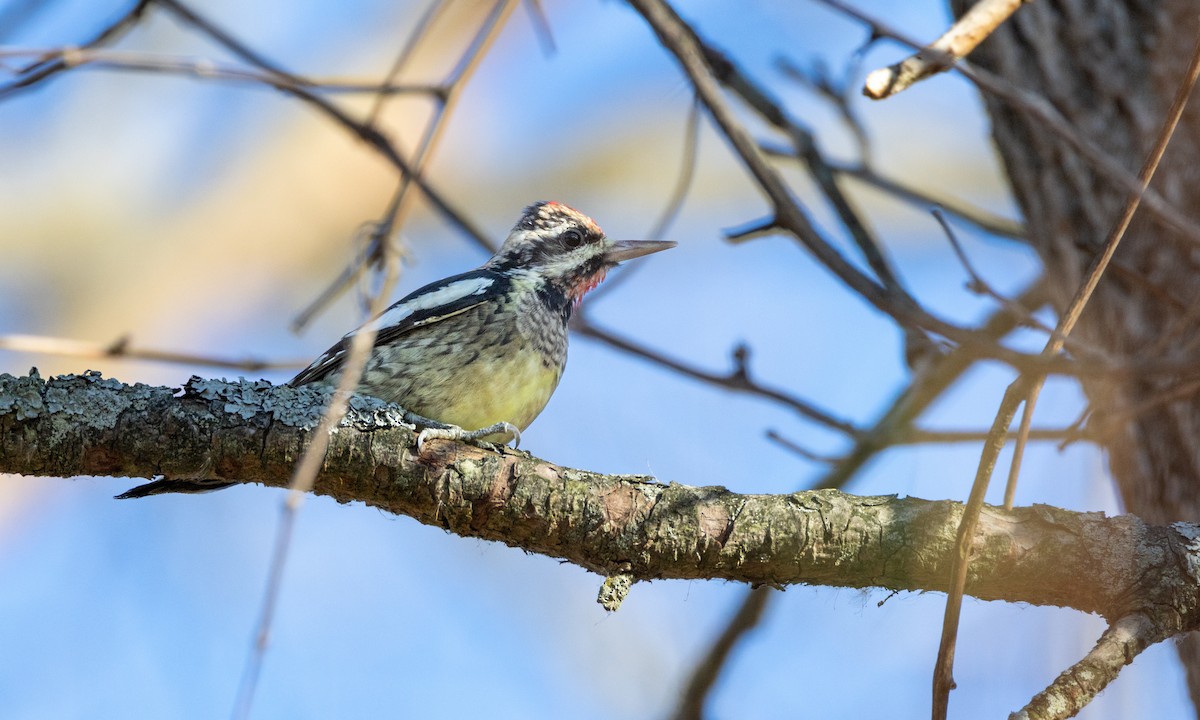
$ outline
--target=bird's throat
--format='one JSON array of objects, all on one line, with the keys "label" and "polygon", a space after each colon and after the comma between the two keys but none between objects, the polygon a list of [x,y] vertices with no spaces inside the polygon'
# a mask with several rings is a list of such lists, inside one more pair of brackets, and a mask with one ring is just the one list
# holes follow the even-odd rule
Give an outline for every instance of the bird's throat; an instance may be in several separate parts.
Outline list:
[{"label": "bird's throat", "polygon": [[574,306],[578,306],[586,294],[600,284],[605,279],[608,269],[603,267],[593,273],[583,277],[574,284],[569,290],[568,295]]}]

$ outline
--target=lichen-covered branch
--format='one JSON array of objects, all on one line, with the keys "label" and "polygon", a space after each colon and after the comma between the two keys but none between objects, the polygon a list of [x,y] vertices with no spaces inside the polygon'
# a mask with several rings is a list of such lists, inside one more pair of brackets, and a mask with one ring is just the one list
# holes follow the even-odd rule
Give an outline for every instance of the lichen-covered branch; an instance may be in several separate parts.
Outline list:
[{"label": "lichen-covered branch", "polygon": [[[466,536],[488,539],[566,560],[614,579],[613,608],[634,581],[668,578],[723,579],[776,587],[797,584],[941,591],[947,586],[955,537],[963,509],[959,503],[887,496],[857,497],[831,489],[772,495],[734,493],[721,486],[693,487],[640,476],[606,475],[562,467],[524,452],[432,440],[418,453],[413,429],[402,422],[402,408],[355,395],[331,442],[314,490],[343,502],[358,501]],[[49,476],[95,475],[203,479],[286,487],[294,464],[310,440],[329,397],[326,390],[273,386],[268,382],[192,379],[181,389],[124,384],[92,372],[43,380],[34,372],[24,378],[0,374],[0,472]],[[1023,710],[1027,717],[1060,717],[1061,693],[1073,694],[1073,708],[1082,706],[1143,648],[1200,625],[1200,528],[1193,525],[1152,526],[1131,515],[1115,517],[1037,506],[1013,509],[985,508],[977,529],[966,592],[979,598],[1071,607],[1115,621],[1092,652]],[[1092,680],[1084,693],[1076,680],[1082,672]]]},{"label": "lichen-covered branch", "polygon": [[[402,423],[399,407],[358,396],[335,434],[314,491],[344,502],[358,501],[463,535],[493,540],[567,560],[604,575],[627,574],[635,580],[667,578],[716,578],[762,585],[813,584],[905,590],[943,590],[961,506],[957,503],[892,497],[859,497],[829,490],[770,495],[738,494],[721,487],[694,487],[641,476],[606,475],[562,467],[524,452],[431,440],[418,455],[413,431]],[[286,486],[293,464],[308,442],[328,396],[316,389],[193,378],[182,390],[127,384],[90,374],[53,378],[0,376],[0,472],[48,476],[105,475],[109,476],[199,478]],[[1186,540],[1175,528],[1150,526],[1131,516],[1112,517],[1037,506],[1009,511],[988,507],[981,521],[968,590],[975,597],[1071,607],[1116,618],[1146,604],[1172,608],[1179,629],[1192,626],[1194,585]]]}]

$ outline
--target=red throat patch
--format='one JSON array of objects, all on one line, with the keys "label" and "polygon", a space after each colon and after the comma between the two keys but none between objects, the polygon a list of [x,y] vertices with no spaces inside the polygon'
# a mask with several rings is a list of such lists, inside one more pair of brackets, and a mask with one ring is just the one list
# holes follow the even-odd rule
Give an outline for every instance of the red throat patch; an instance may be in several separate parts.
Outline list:
[{"label": "red throat patch", "polygon": [[600,284],[606,278],[607,269],[604,268],[585,279],[571,289],[571,298],[576,308],[580,303],[585,295]]}]

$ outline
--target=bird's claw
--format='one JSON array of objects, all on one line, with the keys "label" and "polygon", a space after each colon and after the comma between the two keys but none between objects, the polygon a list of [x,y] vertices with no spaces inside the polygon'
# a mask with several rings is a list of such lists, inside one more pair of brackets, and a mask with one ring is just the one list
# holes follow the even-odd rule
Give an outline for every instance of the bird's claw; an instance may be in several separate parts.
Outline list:
[{"label": "bird's claw", "polygon": [[417,441],[418,454],[423,452],[423,446],[426,441],[433,439],[444,439],[460,441],[477,441],[492,435],[510,435],[513,440],[513,448],[519,447],[521,437],[520,430],[514,425],[508,422],[499,422],[492,425],[472,431],[468,431],[458,426],[441,424],[439,422],[440,427],[426,427],[418,434]]}]

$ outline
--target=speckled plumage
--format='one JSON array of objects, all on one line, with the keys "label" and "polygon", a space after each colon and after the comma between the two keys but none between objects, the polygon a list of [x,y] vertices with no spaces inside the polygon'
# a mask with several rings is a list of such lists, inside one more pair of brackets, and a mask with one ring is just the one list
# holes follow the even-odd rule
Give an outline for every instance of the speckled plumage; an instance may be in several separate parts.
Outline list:
[{"label": "speckled plumage", "polygon": [[[524,430],[541,412],[561,378],[567,359],[567,325],[574,304],[622,259],[671,246],[667,243],[616,243],[608,239],[592,219],[560,203],[546,202],[529,206],[494,257],[478,269],[431,284],[403,298],[370,324],[377,326],[378,334],[358,391],[396,403],[421,416],[473,431],[504,421]],[[352,332],[292,380],[291,384],[336,383]]]},{"label": "speckled plumage", "polygon": [[[487,296],[460,313],[401,333],[374,347],[360,383],[360,391],[400,405],[417,414],[468,429],[475,429],[505,420],[524,430],[542,410],[562,375],[567,356],[567,321],[570,315],[570,302],[553,288],[540,294],[541,282],[527,273],[498,274]],[[336,383],[341,357],[326,372],[310,380],[302,373],[292,384],[311,382]],[[348,339],[335,346],[335,355],[343,352]]]}]

